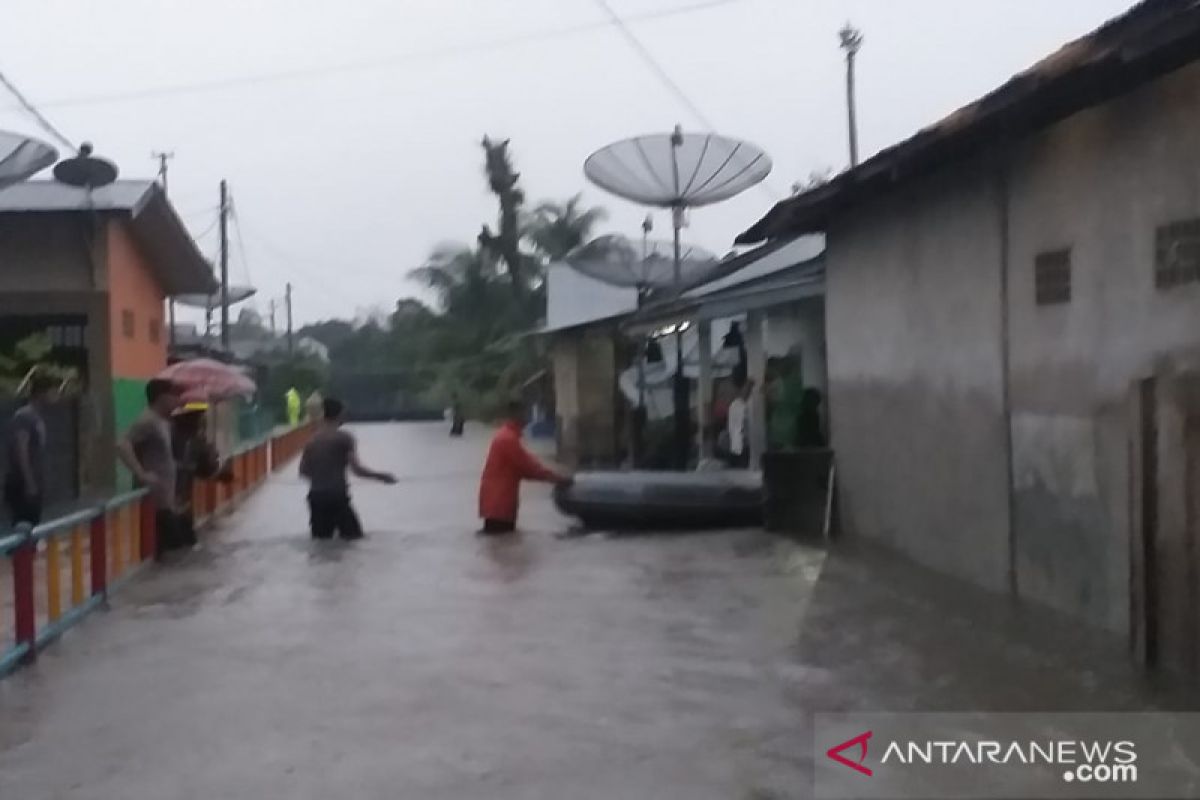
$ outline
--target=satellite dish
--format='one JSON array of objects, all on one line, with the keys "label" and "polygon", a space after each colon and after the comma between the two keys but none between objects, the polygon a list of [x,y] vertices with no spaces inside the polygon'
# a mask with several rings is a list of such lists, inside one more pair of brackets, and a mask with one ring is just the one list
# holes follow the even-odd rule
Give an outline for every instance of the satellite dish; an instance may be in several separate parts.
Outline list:
[{"label": "satellite dish", "polygon": [[57,158],[57,152],[53,147],[40,141],[15,133],[0,131],[0,189],[27,179],[38,172],[54,163]]},{"label": "satellite dish", "polygon": [[673,133],[639,136],[611,144],[592,154],[585,162],[584,171],[589,180],[612,194],[645,205],[670,208],[681,208],[707,206],[730,198],[764,180],[772,168],[771,158],[756,145],[714,134],[684,134],[678,125]]},{"label": "satellite dish", "polygon": [[[222,300],[221,291],[211,294],[187,294],[177,295],[172,298],[177,304],[187,307],[209,310],[220,308]],[[230,286],[228,290],[228,297],[230,305],[245,301],[257,293],[257,288],[245,286]]]},{"label": "satellite dish", "polygon": [[59,162],[54,169],[54,177],[61,183],[81,188],[94,189],[112,184],[118,177],[118,169],[114,163],[102,158],[92,156],[93,146],[86,142],[80,146],[79,155]]},{"label": "satellite dish", "polygon": [[676,276],[673,243],[668,241],[649,240],[636,242],[622,235],[606,235],[580,246],[566,256],[565,263],[582,274],[610,285],[636,288],[640,290],[674,288],[678,279],[680,285],[694,285],[720,270],[720,262],[715,255],[697,246],[681,244],[680,275]]}]

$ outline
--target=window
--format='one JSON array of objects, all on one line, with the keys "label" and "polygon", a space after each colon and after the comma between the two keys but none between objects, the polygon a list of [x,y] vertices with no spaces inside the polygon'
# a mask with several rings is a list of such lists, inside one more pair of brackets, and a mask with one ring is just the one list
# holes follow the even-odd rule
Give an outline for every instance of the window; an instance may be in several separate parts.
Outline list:
[{"label": "window", "polygon": [[122,327],[124,336],[131,339],[136,337],[136,319],[133,311],[127,309],[122,312]]},{"label": "window", "polygon": [[1158,228],[1156,239],[1155,282],[1157,289],[1169,289],[1183,284],[1200,282],[1200,219],[1191,219],[1172,223]]},{"label": "window", "polygon": [[1071,256],[1070,249],[1041,253],[1035,257],[1035,290],[1036,304],[1040,306],[1062,304],[1068,303],[1071,298]]},{"label": "window", "polygon": [[161,339],[161,322],[157,319],[150,319],[148,328],[149,340],[151,343],[158,344]]}]

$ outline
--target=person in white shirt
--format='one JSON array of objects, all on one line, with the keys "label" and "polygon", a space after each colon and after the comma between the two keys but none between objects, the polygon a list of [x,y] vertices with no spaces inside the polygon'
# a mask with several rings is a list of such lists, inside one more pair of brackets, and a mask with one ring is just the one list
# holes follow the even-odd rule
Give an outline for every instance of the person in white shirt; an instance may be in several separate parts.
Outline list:
[{"label": "person in white shirt", "polygon": [[749,403],[753,390],[753,381],[745,380],[738,389],[736,396],[729,406],[727,418],[727,432],[729,444],[729,462],[732,467],[745,468],[749,466],[749,423],[750,407]]}]

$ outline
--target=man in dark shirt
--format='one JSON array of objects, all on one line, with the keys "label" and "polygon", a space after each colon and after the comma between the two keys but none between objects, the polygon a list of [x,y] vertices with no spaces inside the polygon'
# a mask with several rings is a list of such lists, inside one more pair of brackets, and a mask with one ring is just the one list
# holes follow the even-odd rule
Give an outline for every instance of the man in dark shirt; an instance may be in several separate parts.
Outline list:
[{"label": "man in dark shirt", "polygon": [[45,493],[45,457],[47,435],[44,414],[56,395],[58,383],[48,376],[35,374],[31,380],[28,402],[16,411],[9,424],[6,446],[7,469],[4,488],[5,501],[10,513],[11,522],[15,525],[24,524],[35,526],[41,523]]},{"label": "man in dark shirt", "polygon": [[137,485],[148,488],[155,504],[158,547],[159,553],[182,545],[176,507],[176,466],[171,443],[171,419],[180,402],[180,391],[170,380],[154,379],[147,382],[146,393],[148,407],[132,425],[118,444],[118,454],[124,464],[133,474]]},{"label": "man in dark shirt", "polygon": [[355,438],[342,429],[344,408],[340,401],[331,398],[324,401],[324,417],[312,439],[304,449],[300,465],[300,474],[311,482],[308,499],[312,537],[316,539],[331,539],[336,531],[345,540],[362,538],[363,533],[360,521],[352,505],[349,491],[348,472],[359,477],[391,485],[398,481],[391,473],[373,471],[364,466],[359,459]]}]

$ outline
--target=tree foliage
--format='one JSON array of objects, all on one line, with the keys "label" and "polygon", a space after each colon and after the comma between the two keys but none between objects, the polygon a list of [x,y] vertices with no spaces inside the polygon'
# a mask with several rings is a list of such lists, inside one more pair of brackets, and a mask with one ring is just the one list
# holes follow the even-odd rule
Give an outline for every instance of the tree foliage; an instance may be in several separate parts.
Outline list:
[{"label": "tree foliage", "polygon": [[412,297],[399,299],[385,325],[332,320],[306,327],[299,332],[327,345],[335,372],[410,372],[428,404],[445,404],[456,397],[472,415],[490,415],[543,365],[532,334],[545,316],[545,269],[592,236],[606,214],[601,208],[586,208],[579,194],[562,202],[540,201],[530,213],[524,210],[525,196],[506,141],[496,142],[484,137],[484,174],[498,207],[498,231],[485,224],[473,243],[440,243],[422,263],[408,272],[409,278],[432,293],[432,306]]}]

